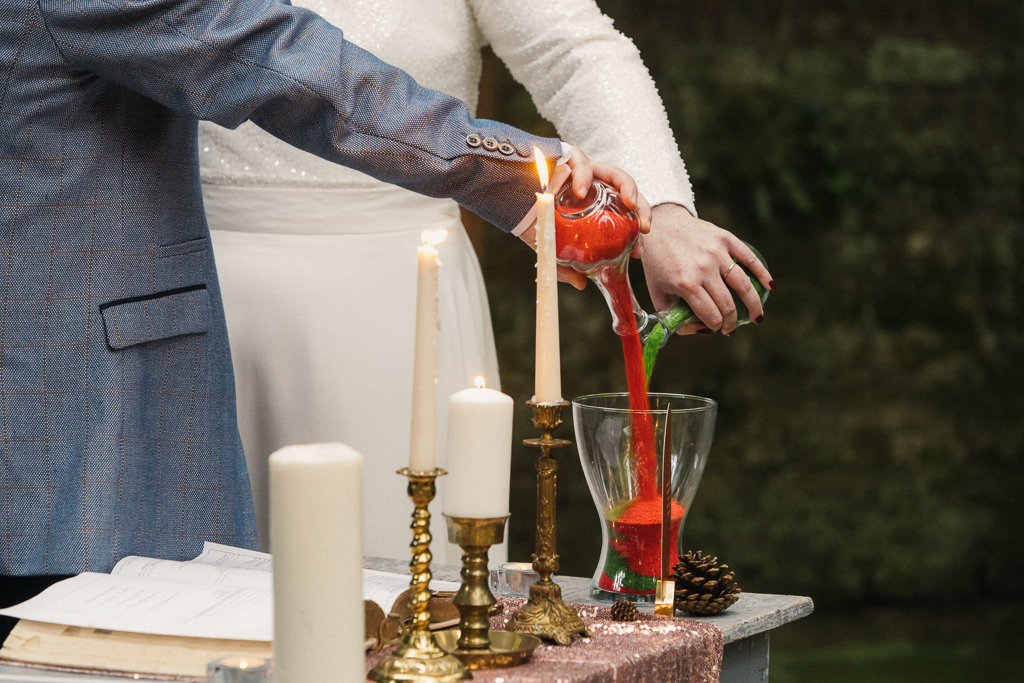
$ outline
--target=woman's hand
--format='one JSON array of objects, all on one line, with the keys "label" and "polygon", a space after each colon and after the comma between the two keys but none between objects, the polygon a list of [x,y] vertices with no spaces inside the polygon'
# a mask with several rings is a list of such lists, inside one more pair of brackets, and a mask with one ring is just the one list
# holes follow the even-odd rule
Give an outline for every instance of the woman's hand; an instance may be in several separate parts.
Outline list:
[{"label": "woman's hand", "polygon": [[[626,172],[613,165],[592,160],[578,148],[569,145],[571,152],[566,164],[557,164],[549,182],[547,191],[554,196],[566,180],[571,179],[573,191],[580,198],[585,197],[593,180],[598,179],[612,187],[619,193],[627,209],[634,210],[638,212],[640,233],[649,233],[651,229],[652,215],[651,208],[646,199],[640,194],[633,178]],[[586,286],[586,276],[570,268],[558,265],[558,281],[567,282],[580,291]],[[536,250],[536,222],[518,235],[525,242]]]},{"label": "woman's hand", "polygon": [[730,232],[693,216],[687,209],[675,204],[661,204],[653,209],[653,226],[650,232],[642,237],[641,256],[649,293],[657,311],[664,311],[673,305],[678,297],[685,298],[699,320],[681,327],[678,333],[685,334],[708,330],[731,334],[737,326],[737,310],[729,289],[734,290],[747,308],[752,321],[759,324],[763,318],[763,310],[759,295],[741,269],[732,267],[735,261],[756,277],[769,290],[776,289],[771,275],[746,244]]}]

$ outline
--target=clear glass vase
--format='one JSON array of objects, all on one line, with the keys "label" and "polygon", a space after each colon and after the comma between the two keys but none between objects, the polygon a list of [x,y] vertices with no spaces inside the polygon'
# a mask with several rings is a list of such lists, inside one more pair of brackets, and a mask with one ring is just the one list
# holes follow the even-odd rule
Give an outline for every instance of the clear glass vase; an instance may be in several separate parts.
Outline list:
[{"label": "clear glass vase", "polygon": [[[653,602],[656,583],[660,570],[661,498],[643,491],[642,481],[660,481],[667,405],[671,405],[671,533],[670,564],[677,564],[685,518],[698,486],[710,451],[718,405],[713,399],[679,394],[651,393],[649,411],[634,411],[629,408],[629,397],[625,392],[582,396],[572,401],[574,428],[583,470],[602,524],[602,550],[592,581],[592,596],[608,600],[623,598],[638,602]],[[643,465],[634,454],[633,425],[650,424],[657,453],[654,462],[648,463],[656,472],[641,472]],[[643,420],[634,419],[642,412],[646,413]]]}]

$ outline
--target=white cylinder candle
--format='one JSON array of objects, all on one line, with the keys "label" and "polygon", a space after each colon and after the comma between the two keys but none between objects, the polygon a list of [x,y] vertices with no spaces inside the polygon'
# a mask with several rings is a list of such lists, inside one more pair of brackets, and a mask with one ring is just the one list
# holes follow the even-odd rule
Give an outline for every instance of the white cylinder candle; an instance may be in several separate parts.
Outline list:
[{"label": "white cylinder candle", "polygon": [[[557,286],[556,240],[554,221],[554,196],[547,193],[537,193],[537,286],[536,319],[535,382],[534,401],[540,403],[555,403],[562,400],[560,377],[559,333]],[[542,187],[547,185],[547,168],[542,154],[535,148],[538,171]]]},{"label": "white cylinder candle", "polygon": [[446,231],[426,231],[422,233],[424,244],[418,248],[418,270],[413,382],[412,393],[411,429],[409,468],[414,471],[430,471],[435,468],[436,430],[436,345],[439,327],[438,297],[439,261],[436,245],[444,239]]},{"label": "white cylinder candle", "polygon": [[478,379],[478,387],[462,390],[451,395],[449,402],[447,468],[449,474],[445,489],[444,512],[449,516],[475,518],[494,518],[509,514],[509,497],[513,411],[512,397],[493,389],[483,388],[483,382]]},{"label": "white cylinder candle", "polygon": [[363,459],[359,453],[341,443],[287,446],[270,455],[270,521],[273,559],[274,679],[284,681],[364,681],[364,611],[362,592],[361,480]]}]

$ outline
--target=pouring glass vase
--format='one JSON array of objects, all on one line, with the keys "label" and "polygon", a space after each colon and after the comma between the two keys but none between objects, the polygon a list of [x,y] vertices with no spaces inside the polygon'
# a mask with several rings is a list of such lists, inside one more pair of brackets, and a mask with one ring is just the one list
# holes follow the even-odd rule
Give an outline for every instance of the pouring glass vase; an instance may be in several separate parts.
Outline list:
[{"label": "pouring glass vase", "polygon": [[[572,401],[574,429],[583,470],[601,522],[602,534],[601,554],[591,582],[591,596],[605,600],[623,598],[637,602],[653,602],[656,584],[661,568],[661,499],[645,497],[642,491],[640,469],[631,432],[636,411],[630,409],[628,395],[622,392],[581,396]],[[718,405],[713,399],[679,394],[654,393],[649,395],[651,408],[647,412],[653,424],[655,443],[663,443],[667,405],[671,405],[671,462],[670,567],[678,563],[684,521],[698,487],[711,447]],[[657,456],[655,481],[660,481],[663,463],[660,447]]]},{"label": "pouring glass vase", "polygon": [[[556,254],[558,262],[585,275],[596,283],[611,312],[613,330],[621,336],[638,333],[644,348],[646,371],[649,378],[657,353],[675,331],[695,318],[694,312],[682,298],[670,308],[652,315],[643,310],[633,292],[627,272],[628,259],[640,238],[637,212],[626,209],[618,193],[607,184],[594,180],[585,198],[577,197],[569,184],[564,184],[555,197]],[[736,306],[738,326],[750,322],[748,309],[735,292],[731,291]],[[769,293],[761,283],[740,265],[764,303]],[[756,249],[750,247],[763,264],[764,259]]]}]

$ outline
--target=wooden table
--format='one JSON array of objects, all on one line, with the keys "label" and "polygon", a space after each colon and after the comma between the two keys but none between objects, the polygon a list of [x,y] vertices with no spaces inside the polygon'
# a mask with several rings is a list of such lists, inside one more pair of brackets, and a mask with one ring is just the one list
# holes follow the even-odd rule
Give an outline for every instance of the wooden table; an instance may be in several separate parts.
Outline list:
[{"label": "wooden table", "polygon": [[[699,617],[698,620],[712,623],[722,631],[725,642],[720,683],[750,683],[768,680],[770,631],[807,615],[813,611],[813,603],[809,597],[750,593],[743,592],[738,601],[726,611],[714,617]],[[55,673],[0,664],[0,683],[123,683],[131,678]],[[590,598],[590,579],[555,576],[556,582],[562,586],[564,601],[570,603],[607,605]],[[365,564],[368,568],[403,573],[408,572],[408,564],[402,561],[368,558]],[[433,567],[434,578],[452,581],[460,581],[457,567]],[[133,680],[153,680],[141,678]]]}]

